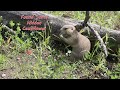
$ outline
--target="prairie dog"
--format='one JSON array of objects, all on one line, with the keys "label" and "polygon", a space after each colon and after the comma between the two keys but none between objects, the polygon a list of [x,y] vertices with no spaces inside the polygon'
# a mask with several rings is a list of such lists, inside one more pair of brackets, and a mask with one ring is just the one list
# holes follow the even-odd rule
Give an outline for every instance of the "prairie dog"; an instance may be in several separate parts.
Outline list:
[{"label": "prairie dog", "polygon": [[91,45],[91,44],[88,38],[84,36],[79,32],[76,30],[75,26],[71,25],[64,25],[60,30],[60,37],[61,39],[72,47],[72,52],[71,53],[70,60],[74,61],[75,60],[83,59],[84,54],[89,51],[90,51]]}]

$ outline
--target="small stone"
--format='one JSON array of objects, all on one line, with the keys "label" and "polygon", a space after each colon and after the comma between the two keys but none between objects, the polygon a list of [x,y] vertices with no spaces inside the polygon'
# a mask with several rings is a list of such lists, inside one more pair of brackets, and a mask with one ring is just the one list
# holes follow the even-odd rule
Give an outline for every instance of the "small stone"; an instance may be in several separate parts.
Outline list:
[{"label": "small stone", "polygon": [[66,56],[68,56],[68,53],[66,53]]},{"label": "small stone", "polygon": [[6,73],[5,75],[3,72],[2,77],[6,77]]},{"label": "small stone", "polygon": [[17,59],[18,60],[20,60],[19,56]]},{"label": "small stone", "polygon": [[27,55],[31,55],[32,54],[32,50],[27,50],[26,53]]},{"label": "small stone", "polygon": [[54,61],[58,61],[55,59],[54,57]]},{"label": "small stone", "polygon": [[71,52],[69,49],[68,52],[67,51],[66,56],[70,56]]},{"label": "small stone", "polygon": [[71,52],[72,51],[68,50],[68,53],[71,54]]}]

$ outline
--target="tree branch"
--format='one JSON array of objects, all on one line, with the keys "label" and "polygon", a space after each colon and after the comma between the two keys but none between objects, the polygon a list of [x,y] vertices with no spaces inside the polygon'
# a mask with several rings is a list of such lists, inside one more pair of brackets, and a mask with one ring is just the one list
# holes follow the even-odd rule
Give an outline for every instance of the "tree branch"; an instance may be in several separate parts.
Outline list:
[{"label": "tree branch", "polygon": [[100,36],[97,31],[96,31],[87,24],[87,25],[91,31],[95,34],[97,38],[100,42],[102,48],[104,52],[106,58],[108,56],[108,52],[106,46],[103,41],[101,37]]},{"label": "tree branch", "polygon": [[86,11],[86,15],[83,25],[83,29],[86,25],[87,27],[87,23],[89,20],[90,16],[89,15],[89,11]]},{"label": "tree branch", "polygon": [[90,16],[89,15],[89,11],[86,11],[86,15],[84,21],[83,22],[78,24],[75,26],[78,31],[79,31],[85,27],[87,26],[87,22],[89,21]]}]

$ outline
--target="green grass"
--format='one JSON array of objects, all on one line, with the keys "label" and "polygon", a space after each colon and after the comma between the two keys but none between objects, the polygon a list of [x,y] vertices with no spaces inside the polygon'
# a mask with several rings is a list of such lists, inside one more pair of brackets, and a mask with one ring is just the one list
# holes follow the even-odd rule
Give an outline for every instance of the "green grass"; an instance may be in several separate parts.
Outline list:
[{"label": "green grass", "polygon": [[[90,11],[90,21],[89,22],[103,26],[107,28],[108,28],[115,29],[113,28],[118,29],[117,26],[120,25],[120,11]],[[61,11],[63,12],[59,11],[46,11],[44,12],[48,13],[58,16],[62,16],[64,14],[71,16],[73,16],[71,17],[79,20],[84,20],[85,16],[85,11]]]},{"label": "green grass", "polygon": [[[51,47],[50,42],[51,44],[50,37],[46,37],[46,32],[40,32],[36,34],[35,32],[28,35],[22,32],[22,36],[20,39],[18,36],[20,28],[18,28],[20,27],[16,28],[17,32],[17,35],[13,36],[14,35],[8,35],[12,40],[12,41],[7,43],[5,42],[0,33],[0,50],[2,50],[2,52],[0,52],[0,74],[4,73],[10,77],[3,77],[6,78],[12,78],[17,79],[15,78],[24,79],[76,79],[89,78],[93,79],[100,78],[98,79],[105,78],[116,79],[120,78],[120,63],[115,64],[114,63],[112,71],[107,68],[105,59],[103,56],[103,52],[99,50],[99,42],[97,42],[93,52],[88,54],[83,61],[80,61],[70,64],[65,53],[62,52]],[[96,23],[100,25],[105,27],[114,29],[117,22],[118,24],[119,22],[120,12],[94,12],[93,11],[89,14],[91,15],[90,22],[92,23]],[[72,18],[74,18],[82,20],[84,19],[85,12],[74,11],[69,15],[72,15]],[[44,11],[47,13],[54,14],[52,15],[62,16],[62,14],[68,14],[71,12],[61,11]],[[28,55],[25,50],[31,50],[33,54]],[[12,28],[15,24],[11,21],[10,23]],[[32,41],[36,41],[38,45],[35,45],[37,44],[32,42]],[[0,77],[0,78],[4,78],[2,77]],[[34,46],[35,48],[32,47]]]}]

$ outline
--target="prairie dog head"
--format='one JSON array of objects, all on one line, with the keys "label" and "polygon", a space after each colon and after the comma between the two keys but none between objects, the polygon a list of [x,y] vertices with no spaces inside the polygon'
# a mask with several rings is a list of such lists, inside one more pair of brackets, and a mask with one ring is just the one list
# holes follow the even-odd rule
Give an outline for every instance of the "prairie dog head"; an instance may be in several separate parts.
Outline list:
[{"label": "prairie dog head", "polygon": [[68,44],[72,46],[77,43],[78,43],[78,38],[79,34],[78,36],[79,33],[76,29],[74,25],[64,25],[60,30],[60,38]]},{"label": "prairie dog head", "polygon": [[68,38],[72,36],[73,32],[77,29],[72,25],[65,25],[60,29],[61,33],[59,34],[63,35],[64,38]]}]

